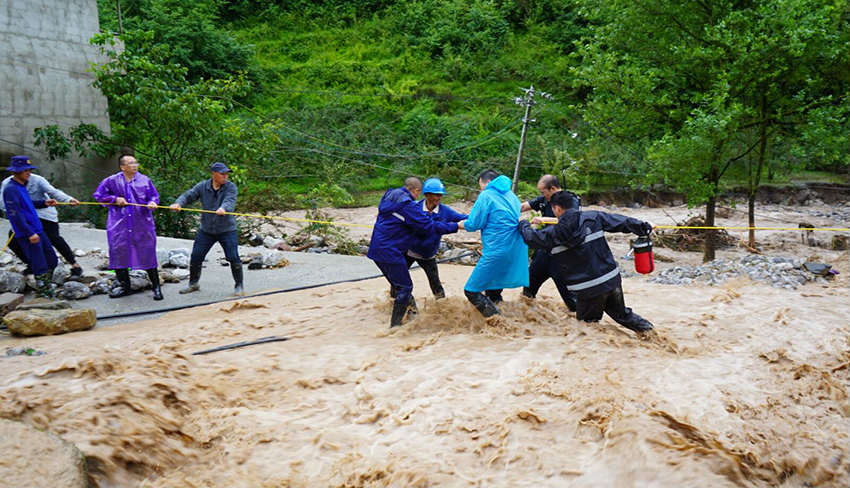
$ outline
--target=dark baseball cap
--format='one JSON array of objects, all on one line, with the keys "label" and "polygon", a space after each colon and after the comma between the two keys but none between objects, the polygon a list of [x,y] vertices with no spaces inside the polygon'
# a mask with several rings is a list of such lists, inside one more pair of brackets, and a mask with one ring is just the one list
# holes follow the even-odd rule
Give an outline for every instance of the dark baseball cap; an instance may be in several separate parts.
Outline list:
[{"label": "dark baseball cap", "polygon": [[211,171],[214,172],[223,173],[227,173],[231,171],[229,167],[223,163],[221,162],[216,162],[211,165]]}]

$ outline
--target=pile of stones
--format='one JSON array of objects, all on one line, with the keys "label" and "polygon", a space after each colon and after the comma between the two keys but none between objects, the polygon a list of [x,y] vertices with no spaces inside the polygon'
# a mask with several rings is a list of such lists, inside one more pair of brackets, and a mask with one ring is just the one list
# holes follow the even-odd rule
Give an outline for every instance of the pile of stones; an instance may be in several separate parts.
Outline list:
[{"label": "pile of stones", "polygon": [[661,271],[649,280],[657,283],[679,285],[692,285],[696,284],[712,286],[724,283],[730,279],[745,276],[757,282],[763,282],[777,288],[793,290],[799,286],[809,283],[828,284],[827,278],[813,274],[805,269],[801,260],[788,257],[770,257],[758,255],[753,255],[740,258],[722,259],[716,259],[698,266],[677,266]]}]

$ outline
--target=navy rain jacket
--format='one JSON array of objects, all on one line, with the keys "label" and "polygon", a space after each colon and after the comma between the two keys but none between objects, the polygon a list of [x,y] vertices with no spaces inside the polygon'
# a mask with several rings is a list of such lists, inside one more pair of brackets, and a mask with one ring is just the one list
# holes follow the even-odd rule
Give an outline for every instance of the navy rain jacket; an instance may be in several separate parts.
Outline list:
[{"label": "navy rain jacket", "polygon": [[459,225],[455,222],[448,222],[436,221],[423,211],[421,205],[413,199],[412,193],[404,187],[387,190],[379,203],[377,219],[372,234],[367,257],[377,262],[406,265],[405,255],[410,248],[417,232],[424,234],[445,234],[457,232]]},{"label": "navy rain jacket", "polygon": [[[417,233],[411,244],[408,254],[414,258],[425,259],[430,259],[436,256],[438,252],[442,233]],[[435,208],[433,212],[428,213],[426,204],[423,198],[416,204],[435,221],[448,222],[458,222],[468,219],[467,214],[459,213],[448,206],[441,203]]]},{"label": "navy rain jacket", "polygon": [[558,263],[563,278],[569,290],[577,293],[578,298],[591,298],[613,290],[622,284],[618,266],[604,236],[604,232],[632,233],[642,237],[648,235],[651,230],[650,224],[639,220],[621,215],[597,211],[585,211],[567,210],[559,219],[557,224],[547,226],[539,230],[533,229],[527,220],[520,221],[520,231],[524,240],[530,247],[542,249],[552,254]]}]

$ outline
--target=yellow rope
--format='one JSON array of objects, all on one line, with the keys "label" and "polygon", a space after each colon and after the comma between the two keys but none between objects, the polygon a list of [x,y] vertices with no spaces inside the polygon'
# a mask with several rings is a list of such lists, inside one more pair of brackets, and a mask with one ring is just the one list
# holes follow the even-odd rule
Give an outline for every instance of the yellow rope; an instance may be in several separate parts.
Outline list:
[{"label": "yellow rope", "polygon": [[[728,226],[716,226],[712,227],[704,226],[669,226],[659,225],[653,227],[656,229],[696,229],[707,230],[711,229],[718,230],[757,230],[824,231],[845,232],[850,231],[850,228],[815,228],[783,227],[750,227]],[[225,212],[226,215],[275,220],[280,220],[321,224],[342,226],[363,227],[370,228],[374,227],[373,225],[342,222],[324,221],[287,217],[262,215],[231,212]],[[217,214],[217,211],[189,208],[181,208],[180,211],[189,211],[193,212]],[[114,203],[84,202],[79,202],[79,205],[108,205],[119,206]],[[148,205],[128,202],[127,206],[136,206],[148,208]],[[170,207],[166,206],[157,205],[156,208],[170,210]],[[58,202],[59,205],[71,205],[70,203],[64,202]]]},{"label": "yellow rope", "polygon": [[7,248],[11,241],[14,237],[15,234],[14,231],[12,231],[9,238],[6,243],[0,251],[0,254],[2,254]]},{"label": "yellow rope", "polygon": [[665,226],[659,225],[652,228],[665,229],[701,229],[705,230],[710,229],[721,230],[719,229],[740,230],[787,230],[798,231],[802,230],[807,231],[836,231],[841,232],[846,231],[850,231],[850,228],[810,228],[806,227],[802,228],[798,227],[747,227],[725,226],[717,226],[713,227],[703,226]]},{"label": "yellow rope", "polygon": [[[231,212],[225,212],[225,215],[231,215],[245,217],[265,219],[304,222],[322,224],[359,227],[373,227],[372,225],[341,222],[324,221],[276,216],[271,216],[256,214],[250,214]],[[217,214],[217,211],[189,208],[182,208],[178,211],[189,211],[193,212]],[[114,203],[86,202],[79,202],[79,205],[107,205],[120,206]],[[148,208],[148,205],[128,202],[127,206],[136,206]],[[161,209],[172,210],[167,206],[156,205],[156,209]],[[64,202],[58,202],[59,205],[71,205],[70,203]]]}]

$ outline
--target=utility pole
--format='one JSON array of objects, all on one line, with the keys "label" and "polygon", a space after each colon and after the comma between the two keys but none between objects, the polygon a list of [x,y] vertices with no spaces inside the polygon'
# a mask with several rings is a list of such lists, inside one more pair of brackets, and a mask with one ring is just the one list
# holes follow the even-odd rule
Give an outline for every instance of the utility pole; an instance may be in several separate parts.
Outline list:
[{"label": "utility pole", "polygon": [[123,35],[122,15],[121,10],[121,5],[120,0],[116,0],[117,8],[118,27],[119,31],[119,35]]},{"label": "utility pole", "polygon": [[525,114],[523,120],[523,124],[513,180],[512,187],[512,191],[516,194],[526,136],[529,123],[536,121],[530,118],[531,107],[538,103],[534,101],[534,93],[539,93],[544,98],[548,100],[553,100],[553,95],[543,92],[537,92],[532,85],[529,89],[520,88],[525,92],[525,96],[515,98],[515,103],[525,107]]}]

